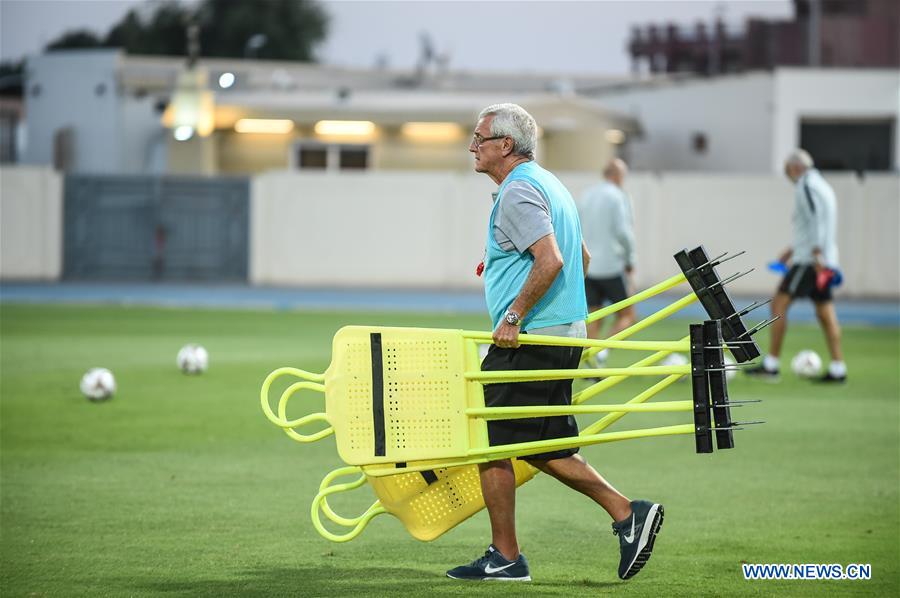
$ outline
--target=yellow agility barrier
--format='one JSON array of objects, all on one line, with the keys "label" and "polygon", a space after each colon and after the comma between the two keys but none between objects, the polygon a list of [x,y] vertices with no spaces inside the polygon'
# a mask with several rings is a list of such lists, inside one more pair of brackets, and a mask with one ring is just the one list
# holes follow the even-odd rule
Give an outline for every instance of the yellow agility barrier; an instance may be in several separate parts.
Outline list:
[{"label": "yellow agility barrier", "polygon": [[[461,464],[473,458],[498,458],[543,452],[538,444],[489,446],[486,419],[514,419],[516,411],[484,407],[483,384],[503,382],[536,381],[607,376],[652,376],[690,373],[690,366],[633,366],[629,368],[614,368],[481,372],[476,341],[491,342],[490,333],[455,330],[350,326],[340,329],[334,338],[332,363],[323,375],[293,369],[273,371],[263,385],[262,406],[270,420],[285,429],[292,438],[308,443],[334,433],[340,458],[350,465],[398,464],[411,461],[448,460]],[[521,344],[593,347],[597,346],[638,351],[689,351],[688,342],[593,340],[523,334]],[[286,404],[293,393],[305,389],[326,393],[326,411],[294,420],[286,420]],[[275,378],[288,373],[305,379],[288,387],[281,397],[277,417],[268,406],[268,390]],[[585,409],[573,407],[532,407],[523,417],[532,417],[575,414]],[[586,446],[606,439],[585,437],[543,441],[549,446]],[[312,434],[301,434],[296,429],[324,419],[330,426]],[[691,411],[691,405],[679,405],[678,410]]]}]

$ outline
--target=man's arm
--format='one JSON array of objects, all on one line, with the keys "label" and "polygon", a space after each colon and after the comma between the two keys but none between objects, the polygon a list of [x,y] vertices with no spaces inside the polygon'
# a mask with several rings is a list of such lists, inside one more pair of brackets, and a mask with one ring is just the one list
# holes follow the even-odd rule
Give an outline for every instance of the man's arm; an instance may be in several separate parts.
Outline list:
[{"label": "man's arm", "polygon": [[824,202],[820,201],[815,189],[811,187],[807,179],[803,184],[803,191],[806,197],[807,205],[812,221],[813,252],[814,266],[817,272],[825,267],[823,259],[822,252],[826,242],[827,218],[826,210],[824,208]]},{"label": "man's arm", "polygon": [[582,253],[583,263],[583,273],[585,278],[587,277],[589,264],[591,259],[591,255],[588,249],[584,240],[582,239],[581,249]]},{"label": "man's arm", "polygon": [[623,195],[617,210],[617,215],[615,224],[616,228],[616,236],[624,251],[625,263],[625,271],[630,274],[633,270],[635,259],[635,244],[632,219],[627,197]]},{"label": "man's arm", "polygon": [[[564,266],[564,262],[554,234],[548,234],[537,241],[527,249],[534,256],[534,262],[527,278],[519,294],[508,309],[518,314],[522,320],[528,312],[544,295],[549,289]],[[503,318],[493,333],[494,344],[502,348],[515,348],[519,346],[518,338],[520,330],[520,325],[510,325]]]}]

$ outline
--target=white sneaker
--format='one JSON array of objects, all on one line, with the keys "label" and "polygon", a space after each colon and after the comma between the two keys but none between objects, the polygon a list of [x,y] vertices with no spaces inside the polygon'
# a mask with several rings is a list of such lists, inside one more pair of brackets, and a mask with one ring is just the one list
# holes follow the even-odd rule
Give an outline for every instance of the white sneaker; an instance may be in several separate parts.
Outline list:
[{"label": "white sneaker", "polygon": [[601,350],[601,351],[594,355],[594,362],[597,368],[601,368],[605,367],[609,354],[609,350],[610,349],[606,348]]}]

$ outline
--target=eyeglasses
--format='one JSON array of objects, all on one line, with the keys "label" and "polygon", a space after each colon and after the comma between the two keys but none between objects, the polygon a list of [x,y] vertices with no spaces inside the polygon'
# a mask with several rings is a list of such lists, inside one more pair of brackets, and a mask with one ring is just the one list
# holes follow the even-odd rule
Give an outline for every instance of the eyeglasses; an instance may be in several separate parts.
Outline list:
[{"label": "eyeglasses", "polygon": [[483,143],[488,141],[500,139],[507,137],[507,135],[501,135],[488,137],[484,137],[478,133],[475,133],[473,136],[472,143],[476,149],[480,147]]}]

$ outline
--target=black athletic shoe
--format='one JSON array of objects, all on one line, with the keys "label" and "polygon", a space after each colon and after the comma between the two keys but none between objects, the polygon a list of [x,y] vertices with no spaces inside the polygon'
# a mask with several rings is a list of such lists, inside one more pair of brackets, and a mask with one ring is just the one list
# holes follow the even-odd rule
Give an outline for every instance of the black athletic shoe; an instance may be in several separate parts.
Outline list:
[{"label": "black athletic shoe", "polygon": [[827,373],[823,376],[813,379],[813,381],[817,383],[836,384],[842,384],[846,382],[847,378],[846,374],[842,376],[834,376],[829,372],[825,372]]},{"label": "black athletic shoe", "polygon": [[485,554],[468,565],[463,565],[447,571],[447,576],[454,579],[471,580],[527,581],[531,581],[530,573],[527,560],[522,553],[515,561],[509,561],[491,544]]},{"label": "black athletic shoe", "polygon": [[779,370],[773,370],[767,369],[764,365],[760,364],[753,367],[746,368],[743,370],[746,375],[759,379],[768,381],[775,382],[780,380],[780,374]]},{"label": "black athletic shoe", "polygon": [[656,536],[660,529],[663,521],[664,509],[662,505],[643,500],[631,501],[632,514],[629,518],[612,524],[613,533],[619,537],[621,555],[618,573],[620,579],[627,580],[637,574],[650,558]]}]

